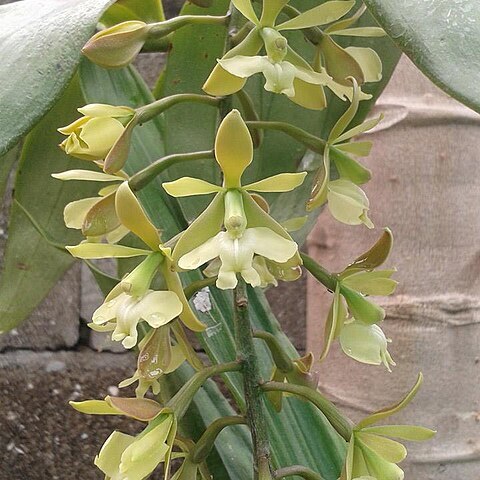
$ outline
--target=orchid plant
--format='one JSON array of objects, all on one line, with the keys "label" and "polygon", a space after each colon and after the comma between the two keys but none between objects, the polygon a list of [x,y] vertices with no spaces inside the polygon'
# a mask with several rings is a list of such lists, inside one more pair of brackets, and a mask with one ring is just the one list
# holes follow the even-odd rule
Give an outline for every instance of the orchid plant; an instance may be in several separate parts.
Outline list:
[{"label": "orchid plant", "polygon": [[[334,342],[354,361],[391,370],[396,364],[388,348],[390,341],[382,330],[386,313],[377,297],[392,295],[396,289],[395,268],[380,269],[393,249],[393,233],[386,227],[375,244],[340,272],[329,272],[301,248],[320,210],[326,207],[336,220],[357,229],[374,229],[375,209],[360,186],[372,179],[372,172],[358,160],[369,155],[373,144],[363,136],[383,120],[366,116],[394,69],[399,53],[363,3],[355,0],[300,1],[278,0],[191,0],[177,17],[165,19],[161,1],[84,0],[88,35],[71,36],[82,63],[63,96],[41,122],[53,131],[45,138],[44,163],[51,157],[47,181],[61,194],[50,216],[63,211],[65,227],[53,230],[18,196],[15,205],[47,247],[53,265],[59,257],[66,266],[74,256],[90,268],[106,297],[87,326],[135,353],[139,359],[129,378],[120,380],[121,395],[70,403],[74,409],[85,415],[121,415],[145,425],[137,436],[115,431],[106,439],[93,438],[99,452],[93,461],[107,480],[143,480],[161,471],[161,478],[177,480],[269,480],[293,477],[311,480],[402,480],[405,474],[398,465],[407,455],[406,447],[393,439],[426,441],[436,433],[427,427],[377,424],[407,406],[423,382],[421,374],[411,392],[399,403],[355,423],[342,413],[320,388],[316,366],[327,357]],[[324,344],[317,362],[311,352],[301,355],[289,343],[269,309],[262,291],[297,279],[307,271],[332,294],[328,317],[317,322],[325,325]],[[139,52],[166,52],[169,60],[152,93],[131,66]],[[102,271],[103,259],[110,259],[119,267],[117,276]],[[194,335],[208,356],[199,355]],[[26,142],[24,158],[37,137]],[[223,392],[212,378],[223,378]],[[375,0],[365,2],[377,14]]]}]

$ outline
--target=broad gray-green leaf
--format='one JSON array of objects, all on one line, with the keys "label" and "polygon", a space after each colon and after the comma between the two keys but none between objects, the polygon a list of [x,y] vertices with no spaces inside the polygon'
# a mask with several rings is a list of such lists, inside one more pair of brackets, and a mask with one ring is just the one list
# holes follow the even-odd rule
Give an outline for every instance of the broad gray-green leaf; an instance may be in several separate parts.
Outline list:
[{"label": "broad gray-green leaf", "polygon": [[368,7],[380,24],[400,48],[404,51],[423,73],[429,77],[434,83],[450,95],[480,113],[480,8],[478,0],[457,0],[453,1],[439,0],[422,1],[374,0],[364,0]]},{"label": "broad gray-green leaf", "polygon": [[[68,202],[93,195],[98,186],[79,181],[75,186],[50,177],[52,173],[72,168],[85,168],[85,162],[67,157],[57,146],[62,137],[55,128],[69,123],[77,116],[76,107],[83,102],[77,80],[75,80],[52,110],[32,131],[26,138],[16,176],[14,190],[14,200],[22,205],[42,228],[57,242],[68,244],[76,244],[81,238],[77,231],[67,229],[63,222],[63,209]],[[9,233],[0,280],[0,331],[6,331],[15,327],[29,315],[73,262],[73,257],[48,244],[37,231],[18,205],[14,202],[10,214]]]},{"label": "broad gray-green leaf", "polygon": [[82,47],[94,31],[96,23],[104,10],[114,0],[24,0],[0,7],[0,56],[2,63],[0,70],[0,106],[0,155],[4,153],[29,131],[32,127],[58,99],[72,76],[80,58]]}]

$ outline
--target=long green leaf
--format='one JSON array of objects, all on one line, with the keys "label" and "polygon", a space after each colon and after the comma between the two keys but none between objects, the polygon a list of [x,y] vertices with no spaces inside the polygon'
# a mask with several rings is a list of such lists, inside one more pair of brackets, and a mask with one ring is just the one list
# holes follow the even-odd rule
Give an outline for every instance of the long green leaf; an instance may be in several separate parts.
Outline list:
[{"label": "long green leaf", "polygon": [[435,0],[427,1],[364,0],[368,7],[380,24],[395,42],[410,58],[425,75],[446,92],[469,107],[480,113],[480,11],[478,0],[461,0],[455,1]]},{"label": "long green leaf", "polygon": [[[203,93],[201,87],[216,63],[216,59],[222,56],[226,39],[226,27],[198,25],[185,27],[175,33],[172,42],[172,49],[167,62],[167,66],[155,91],[158,98],[178,93]],[[189,104],[184,104],[173,108],[165,113],[165,120],[167,127],[164,137],[166,150],[169,154],[212,149],[218,117],[218,111],[210,106]],[[212,160],[205,160],[189,165],[188,176],[201,178],[212,183],[220,184],[220,172]],[[231,3],[227,0],[217,0],[212,7],[206,9],[187,3],[180,14],[191,15],[201,14],[214,15],[224,15]],[[181,199],[179,203],[188,221],[194,218],[206,207],[209,197],[196,197],[195,201]],[[173,166],[167,173],[167,179],[172,180],[185,175],[185,168],[181,166]]]},{"label": "long green leaf", "polygon": [[66,229],[63,222],[63,208],[68,202],[94,194],[95,186],[82,182],[74,188],[61,181],[51,178],[51,173],[73,168],[85,168],[85,162],[70,159],[57,146],[61,138],[55,128],[70,123],[78,114],[75,109],[83,102],[77,79],[71,85],[51,112],[40,122],[26,138],[17,172],[14,189],[14,200],[10,215],[9,233],[0,280],[0,331],[6,331],[15,327],[29,315],[73,262],[73,257],[48,244],[36,230],[16,202],[20,203],[33,217],[40,226],[56,241],[67,244],[77,243],[81,237],[76,231]]},{"label": "long green leaf", "polygon": [[0,115],[0,156],[10,148],[48,111],[59,97],[71,78],[80,58],[80,49],[91,35],[100,16],[104,10],[114,0],[64,0],[60,2],[48,0],[25,0],[0,7],[0,57],[2,61],[0,72],[0,103],[2,107]]}]

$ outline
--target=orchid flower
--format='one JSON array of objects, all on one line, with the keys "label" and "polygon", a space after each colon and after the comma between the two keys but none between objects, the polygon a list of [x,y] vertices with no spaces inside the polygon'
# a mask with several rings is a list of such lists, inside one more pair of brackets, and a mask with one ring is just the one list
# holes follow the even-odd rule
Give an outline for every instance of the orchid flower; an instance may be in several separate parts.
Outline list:
[{"label": "orchid flower", "polygon": [[302,184],[306,173],[286,173],[273,176],[242,187],[241,180],[242,174],[253,159],[253,146],[250,134],[238,111],[234,110],[225,117],[218,130],[215,146],[216,159],[224,174],[224,186],[214,185],[199,179],[185,177],[162,185],[170,195],[178,197],[216,193],[215,197],[206,210],[190,225],[177,242],[173,252],[173,258],[180,268],[186,270],[194,269],[218,257],[221,263],[216,284],[220,289],[233,289],[237,283],[236,273],[241,274],[245,281],[253,286],[261,286],[262,280],[254,265],[254,257],[259,256],[281,264],[294,260],[290,268],[296,268],[301,262],[298,256],[298,247],[284,228],[265,212],[257,203],[249,192],[283,192],[292,190]]}]

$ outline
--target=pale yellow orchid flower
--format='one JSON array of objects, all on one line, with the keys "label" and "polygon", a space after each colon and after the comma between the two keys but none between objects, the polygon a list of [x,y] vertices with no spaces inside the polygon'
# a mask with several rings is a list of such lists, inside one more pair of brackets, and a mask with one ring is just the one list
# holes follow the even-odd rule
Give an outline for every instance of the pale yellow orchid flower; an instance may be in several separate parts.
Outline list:
[{"label": "pale yellow orchid flower", "polygon": [[298,247],[284,228],[265,212],[252,197],[249,192],[279,192],[290,191],[302,184],[306,173],[283,173],[242,187],[241,177],[253,158],[252,140],[247,127],[238,111],[234,110],[225,117],[217,133],[215,148],[216,159],[224,174],[224,183],[222,187],[201,180],[185,177],[173,182],[163,183],[164,187],[169,194],[177,197],[213,193],[217,195],[209,206],[190,226],[183,234],[174,248],[173,257],[181,269],[194,269],[218,257],[221,263],[218,274],[217,287],[229,290],[237,285],[236,273],[241,274],[245,281],[253,286],[261,286],[262,280],[253,263],[255,254],[280,264],[293,260],[291,267],[298,266],[301,262],[298,256]]}]

